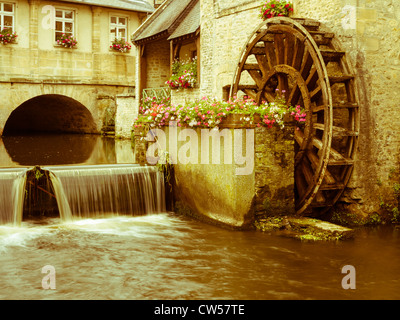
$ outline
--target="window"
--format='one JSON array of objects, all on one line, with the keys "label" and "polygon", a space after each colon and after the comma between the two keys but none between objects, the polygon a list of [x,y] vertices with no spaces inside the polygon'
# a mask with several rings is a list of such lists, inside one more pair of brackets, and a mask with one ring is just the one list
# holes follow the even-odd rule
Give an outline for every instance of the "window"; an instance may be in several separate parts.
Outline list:
[{"label": "window", "polygon": [[0,26],[1,30],[6,29],[11,29],[14,33],[14,4],[10,3],[0,3]]},{"label": "window", "polygon": [[121,39],[127,40],[126,39],[128,33],[127,26],[128,19],[127,17],[123,17],[111,16],[110,19],[110,41],[116,40],[114,38]]},{"label": "window", "polygon": [[68,10],[56,9],[55,14],[55,41],[59,39],[62,35],[62,34],[74,36],[74,11],[70,10]]}]

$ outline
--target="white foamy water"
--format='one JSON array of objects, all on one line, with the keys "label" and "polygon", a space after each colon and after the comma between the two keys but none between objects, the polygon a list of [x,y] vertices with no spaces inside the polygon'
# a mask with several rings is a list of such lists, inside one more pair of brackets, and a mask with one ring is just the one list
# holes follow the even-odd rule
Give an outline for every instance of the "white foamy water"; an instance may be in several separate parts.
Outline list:
[{"label": "white foamy water", "polygon": [[[331,243],[304,243],[294,240],[251,231],[231,231],[212,226],[172,213],[162,213],[145,216],[79,219],[65,223],[58,219],[46,219],[42,223],[25,221],[19,229],[9,225],[0,227],[0,299],[186,299],[400,299],[400,281],[398,277],[398,267],[400,263],[400,230],[389,228],[366,229],[361,231],[354,241]],[[357,290],[353,291],[341,289],[342,276],[341,270],[344,265],[354,265],[357,271]],[[56,290],[46,290],[42,288],[42,268],[49,265],[56,269]]]}]

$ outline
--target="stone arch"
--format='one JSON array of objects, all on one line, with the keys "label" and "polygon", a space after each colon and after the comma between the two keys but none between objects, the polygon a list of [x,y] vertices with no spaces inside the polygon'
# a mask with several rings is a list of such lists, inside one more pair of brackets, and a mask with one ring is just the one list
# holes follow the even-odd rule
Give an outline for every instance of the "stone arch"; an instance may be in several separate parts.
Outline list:
[{"label": "stone arch", "polygon": [[11,135],[16,134],[37,132],[56,133],[98,133],[97,125],[90,111],[80,102],[67,96],[59,94],[43,94],[38,96],[28,99],[11,112],[4,126],[3,135]]}]

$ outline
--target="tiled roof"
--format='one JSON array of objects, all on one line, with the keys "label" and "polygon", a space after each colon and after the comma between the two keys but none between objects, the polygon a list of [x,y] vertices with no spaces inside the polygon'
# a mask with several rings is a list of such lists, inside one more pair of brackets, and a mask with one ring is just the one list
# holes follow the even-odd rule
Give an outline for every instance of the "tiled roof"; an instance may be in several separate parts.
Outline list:
[{"label": "tiled roof", "polygon": [[196,32],[199,27],[200,27],[200,1],[199,0],[179,25],[169,38],[168,40],[174,39],[182,36],[190,34]]},{"label": "tiled roof", "polygon": [[[186,27],[191,27],[188,29],[192,30],[193,21],[197,21],[192,16],[197,11],[192,8],[197,6],[199,0],[166,0],[144,23],[132,36],[132,41],[136,42],[154,37],[158,35],[167,34],[165,35],[170,36],[180,28],[179,34],[185,32],[183,27],[179,28],[181,23],[185,22]],[[198,21],[200,18],[200,11],[198,11]],[[188,15],[192,17],[188,19]],[[196,31],[198,26],[197,24]]]},{"label": "tiled roof", "polygon": [[133,11],[152,13],[155,9],[148,1],[144,0],[57,0],[57,1],[83,4],[114,8],[119,9]]}]

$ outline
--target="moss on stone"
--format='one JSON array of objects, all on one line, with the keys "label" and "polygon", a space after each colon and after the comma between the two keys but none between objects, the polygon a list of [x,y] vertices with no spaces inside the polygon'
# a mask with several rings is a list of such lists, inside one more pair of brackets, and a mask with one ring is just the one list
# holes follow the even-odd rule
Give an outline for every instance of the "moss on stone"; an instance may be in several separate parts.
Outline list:
[{"label": "moss on stone", "polygon": [[280,217],[267,217],[261,218],[255,221],[255,225],[256,229],[265,232],[275,232],[278,234],[291,237],[303,241],[335,241],[349,239],[354,236],[354,230],[316,219],[300,217]]}]

